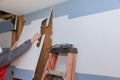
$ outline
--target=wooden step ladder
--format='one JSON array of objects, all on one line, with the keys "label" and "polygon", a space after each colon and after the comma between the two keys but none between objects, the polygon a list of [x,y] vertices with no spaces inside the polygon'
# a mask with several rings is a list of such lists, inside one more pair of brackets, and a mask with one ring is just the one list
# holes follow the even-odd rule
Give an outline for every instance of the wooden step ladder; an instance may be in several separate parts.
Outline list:
[{"label": "wooden step ladder", "polygon": [[[74,45],[70,44],[57,44],[53,46],[52,46],[49,51],[50,55],[49,53],[49,57],[45,67],[44,70],[42,77],[42,79],[40,80],[75,80],[75,74],[76,60],[76,56],[78,51],[76,50],[78,49],[72,46]],[[66,72],[55,71],[55,69],[57,61],[59,55],[68,56],[67,61],[66,68]]]}]

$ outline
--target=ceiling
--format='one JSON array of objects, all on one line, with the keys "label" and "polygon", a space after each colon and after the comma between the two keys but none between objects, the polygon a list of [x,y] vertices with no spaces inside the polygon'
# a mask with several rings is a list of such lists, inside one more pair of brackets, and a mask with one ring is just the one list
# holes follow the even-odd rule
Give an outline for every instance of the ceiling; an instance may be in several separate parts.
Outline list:
[{"label": "ceiling", "polygon": [[30,13],[38,10],[52,6],[53,6],[60,3],[64,1],[67,1],[65,0],[0,0],[0,10],[10,13],[17,15],[22,15]]}]

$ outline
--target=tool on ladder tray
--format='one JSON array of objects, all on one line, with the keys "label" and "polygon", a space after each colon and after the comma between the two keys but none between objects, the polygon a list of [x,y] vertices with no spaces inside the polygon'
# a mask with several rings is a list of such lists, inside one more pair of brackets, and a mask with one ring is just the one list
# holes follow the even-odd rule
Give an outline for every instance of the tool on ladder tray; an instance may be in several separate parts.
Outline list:
[{"label": "tool on ladder tray", "polygon": [[[44,70],[42,77],[42,79],[40,80],[75,80],[75,72],[76,62],[76,58],[77,52],[78,54],[77,48],[73,47],[73,45],[71,44],[57,44],[53,46],[49,49],[49,57],[45,67]],[[66,72],[56,71],[55,70],[56,65],[58,57],[61,53],[62,55],[64,53],[63,57],[64,56],[66,55],[67,57],[68,55],[66,67]]]}]

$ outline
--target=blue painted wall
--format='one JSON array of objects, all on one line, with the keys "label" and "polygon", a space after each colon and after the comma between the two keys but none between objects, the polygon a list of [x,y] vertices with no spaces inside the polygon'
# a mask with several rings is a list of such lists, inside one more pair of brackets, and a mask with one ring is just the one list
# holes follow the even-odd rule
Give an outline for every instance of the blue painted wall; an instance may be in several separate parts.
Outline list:
[{"label": "blue painted wall", "polygon": [[105,76],[95,75],[89,74],[77,73],[76,74],[76,80],[120,80],[120,78],[117,78]]},{"label": "blue painted wall", "polygon": [[[73,18],[77,17],[84,16],[88,15],[102,12],[110,10],[119,9],[120,7],[120,1],[118,0],[69,0],[65,2],[58,5],[54,6],[54,17],[57,17],[65,15],[69,15],[69,18]],[[29,20],[40,19],[38,18],[43,18],[49,15],[48,13],[49,13],[50,8],[47,8],[45,9],[31,13],[26,15],[27,19],[27,23],[31,21]]]},{"label": "blue painted wall", "polygon": [[1,22],[0,23],[0,33],[2,33],[10,31],[13,29],[13,26],[10,20],[5,21]]},{"label": "blue painted wall", "polygon": [[118,0],[68,0],[68,1],[62,4],[60,4],[56,6],[55,7],[54,12],[55,10],[55,14],[54,14],[56,18],[58,16],[69,15],[69,18],[73,18],[77,17],[84,16],[88,15],[102,12],[106,11],[120,8],[120,1]]}]

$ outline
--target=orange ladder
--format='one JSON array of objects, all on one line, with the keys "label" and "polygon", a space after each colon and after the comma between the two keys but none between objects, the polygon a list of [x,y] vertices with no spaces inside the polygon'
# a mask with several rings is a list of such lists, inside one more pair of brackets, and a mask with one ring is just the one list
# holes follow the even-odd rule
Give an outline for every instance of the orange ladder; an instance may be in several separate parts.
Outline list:
[{"label": "orange ladder", "polygon": [[[72,46],[74,45],[70,44],[57,44],[53,46],[50,48],[49,54],[50,52],[48,60],[44,69],[43,76],[42,74],[42,79],[40,80],[75,80],[75,74],[76,60],[76,56],[78,51],[76,50],[78,49]],[[61,55],[61,54],[65,56],[65,55],[68,56],[67,61],[66,68],[66,72],[55,71],[55,69],[57,61],[59,55]]]}]

